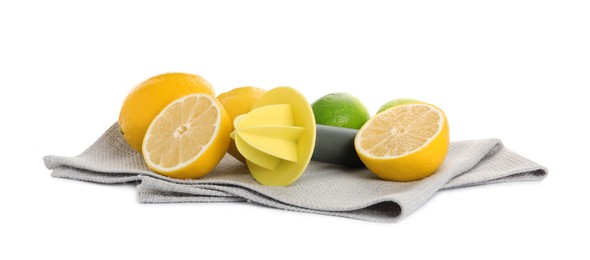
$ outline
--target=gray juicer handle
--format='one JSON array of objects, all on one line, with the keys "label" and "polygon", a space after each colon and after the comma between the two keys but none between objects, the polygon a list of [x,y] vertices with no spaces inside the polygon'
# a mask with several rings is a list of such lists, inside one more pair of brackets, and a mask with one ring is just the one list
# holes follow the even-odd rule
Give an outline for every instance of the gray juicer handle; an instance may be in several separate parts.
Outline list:
[{"label": "gray juicer handle", "polygon": [[354,145],[354,139],[358,130],[353,129],[320,125],[316,125],[316,140],[312,160],[335,164],[353,167],[364,167],[364,165],[357,155]]}]

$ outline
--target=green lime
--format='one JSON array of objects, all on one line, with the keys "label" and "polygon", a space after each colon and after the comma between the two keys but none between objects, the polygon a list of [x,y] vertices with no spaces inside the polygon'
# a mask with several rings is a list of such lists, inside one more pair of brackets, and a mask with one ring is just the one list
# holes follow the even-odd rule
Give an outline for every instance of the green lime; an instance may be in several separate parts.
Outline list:
[{"label": "green lime", "polygon": [[317,100],[311,105],[315,118],[317,124],[341,127],[356,129],[360,129],[370,117],[368,111],[361,101],[349,94],[340,92],[341,93],[334,93],[326,95]]},{"label": "green lime", "polygon": [[388,102],[387,102],[380,107],[377,113],[377,114],[386,110],[393,107],[400,105],[414,103],[423,103],[420,101],[415,99],[405,98],[398,98],[400,99],[395,99]]}]

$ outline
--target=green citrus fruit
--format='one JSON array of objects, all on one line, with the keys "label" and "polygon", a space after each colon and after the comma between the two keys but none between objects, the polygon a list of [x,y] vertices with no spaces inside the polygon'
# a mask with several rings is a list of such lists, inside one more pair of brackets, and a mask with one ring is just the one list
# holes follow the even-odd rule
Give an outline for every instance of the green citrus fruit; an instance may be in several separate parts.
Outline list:
[{"label": "green citrus fruit", "polygon": [[377,113],[377,114],[386,110],[393,107],[404,104],[419,103],[423,103],[420,101],[415,99],[407,98],[398,98],[400,99],[389,100],[391,101],[387,102],[380,107]]},{"label": "green citrus fruit", "polygon": [[350,94],[340,92],[342,93],[334,93],[326,95],[317,100],[311,105],[315,118],[317,124],[341,127],[356,129],[360,129],[368,120],[370,116],[365,106],[356,98]]}]

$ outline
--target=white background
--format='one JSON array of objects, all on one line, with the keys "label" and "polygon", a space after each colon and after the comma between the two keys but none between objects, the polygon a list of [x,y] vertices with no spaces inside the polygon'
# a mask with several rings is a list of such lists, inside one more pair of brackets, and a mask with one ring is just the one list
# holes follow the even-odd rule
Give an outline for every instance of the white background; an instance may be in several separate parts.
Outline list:
[{"label": "white background", "polygon": [[[0,259],[204,259],[251,256],[260,259],[317,259],[321,257],[355,259],[518,259],[589,259],[588,245],[589,151],[589,95],[582,92],[590,86],[590,10],[588,1],[295,1],[288,3],[269,1],[151,2],[96,1],[92,3],[53,1],[0,1],[0,157],[2,172],[0,195]],[[81,152],[117,119],[120,106],[129,89],[151,76],[172,70],[200,74],[213,84],[218,94],[247,84],[268,89],[285,84],[299,89],[310,102],[327,93],[346,91],[360,98],[373,114],[381,104],[393,98],[410,97],[434,103],[445,110],[450,122],[452,140],[498,137],[509,148],[549,168],[549,176],[540,183],[500,184],[440,192],[411,216],[395,224],[379,224],[341,218],[283,211],[245,204],[139,204],[132,185],[102,185],[52,178],[42,162],[42,156],[50,154],[73,156]]]}]

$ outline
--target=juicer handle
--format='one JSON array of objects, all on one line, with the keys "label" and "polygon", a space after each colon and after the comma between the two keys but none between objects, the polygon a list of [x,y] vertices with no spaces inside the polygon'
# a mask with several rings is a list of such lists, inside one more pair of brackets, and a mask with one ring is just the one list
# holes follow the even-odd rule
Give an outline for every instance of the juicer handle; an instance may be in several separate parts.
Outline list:
[{"label": "juicer handle", "polygon": [[357,155],[354,145],[354,139],[358,130],[353,129],[320,125],[316,125],[316,137],[314,150],[312,156],[312,160],[335,164],[353,167],[364,167],[364,165]]}]

